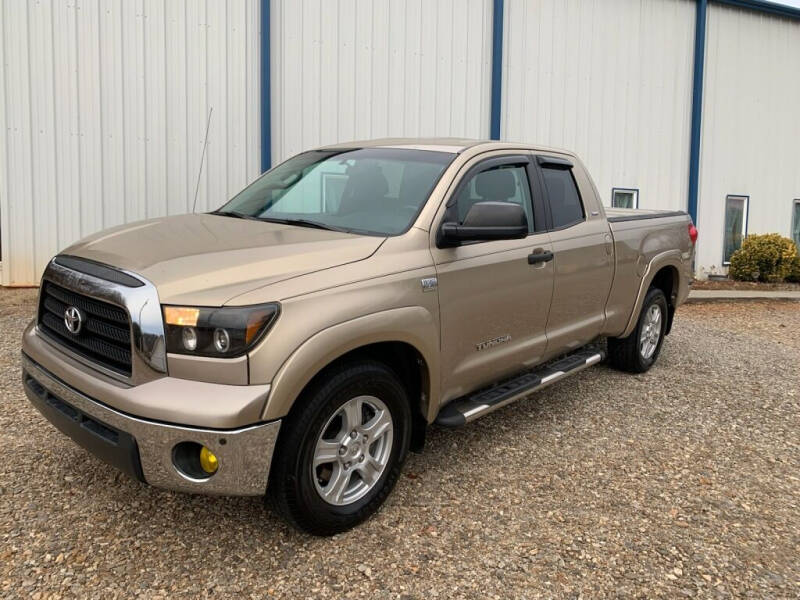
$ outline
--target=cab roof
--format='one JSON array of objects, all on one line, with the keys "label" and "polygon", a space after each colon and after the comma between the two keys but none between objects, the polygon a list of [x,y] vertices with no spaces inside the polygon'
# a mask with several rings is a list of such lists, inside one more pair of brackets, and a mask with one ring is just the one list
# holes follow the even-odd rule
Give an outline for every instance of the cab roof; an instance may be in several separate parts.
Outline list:
[{"label": "cab roof", "polygon": [[431,137],[429,138],[384,138],[369,140],[362,140],[328,145],[321,148],[326,149],[367,148],[401,148],[442,152],[458,154],[468,149],[486,145],[486,150],[507,148],[512,149],[522,149],[552,151],[572,155],[568,151],[536,145],[512,142],[505,142],[494,140],[485,140],[462,138]]}]

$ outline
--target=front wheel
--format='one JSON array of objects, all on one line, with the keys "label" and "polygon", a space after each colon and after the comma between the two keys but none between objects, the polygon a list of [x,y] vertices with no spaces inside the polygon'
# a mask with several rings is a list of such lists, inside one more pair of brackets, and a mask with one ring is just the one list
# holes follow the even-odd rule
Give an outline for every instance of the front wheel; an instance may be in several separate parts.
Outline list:
[{"label": "front wheel", "polygon": [[298,407],[285,422],[272,467],[268,492],[277,511],[299,529],[318,535],[331,535],[353,527],[367,518],[377,510],[395,485],[408,450],[410,438],[410,411],[406,391],[394,373],[382,363],[365,361],[333,368],[324,374],[298,400]]},{"label": "front wheel", "polygon": [[651,288],[648,292],[643,303],[638,322],[633,332],[625,338],[608,338],[609,361],[615,367],[621,370],[636,373],[642,373],[646,371],[654,364],[660,353],[666,331],[667,317],[668,313],[666,297],[661,289]]}]

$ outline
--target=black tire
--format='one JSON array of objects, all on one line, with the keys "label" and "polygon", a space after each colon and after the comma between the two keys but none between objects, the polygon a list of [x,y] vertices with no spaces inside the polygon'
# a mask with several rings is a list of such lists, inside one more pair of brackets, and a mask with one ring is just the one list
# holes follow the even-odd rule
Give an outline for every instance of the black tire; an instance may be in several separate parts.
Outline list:
[{"label": "black tire", "polygon": [[[385,365],[376,361],[363,360],[335,366],[322,373],[299,398],[295,407],[282,425],[271,468],[267,497],[276,512],[298,529],[316,535],[332,535],[352,528],[375,513],[388,496],[396,483],[408,452],[411,434],[411,416],[407,392],[395,373]],[[392,444],[384,470],[371,489],[362,497],[349,504],[337,506],[325,502],[317,488],[311,468],[316,445],[323,428],[347,401],[360,396],[372,396],[381,400],[389,410],[392,418]]]},{"label": "black tire", "polygon": [[[665,336],[668,316],[668,307],[666,297],[661,289],[655,288],[650,288],[644,300],[637,324],[632,333],[624,338],[608,338],[609,363],[619,370],[635,373],[643,373],[650,369],[659,356]],[[640,342],[643,328],[647,325],[647,318],[648,312],[654,305],[661,309],[660,332],[657,344],[651,356],[647,357],[643,355]]]}]

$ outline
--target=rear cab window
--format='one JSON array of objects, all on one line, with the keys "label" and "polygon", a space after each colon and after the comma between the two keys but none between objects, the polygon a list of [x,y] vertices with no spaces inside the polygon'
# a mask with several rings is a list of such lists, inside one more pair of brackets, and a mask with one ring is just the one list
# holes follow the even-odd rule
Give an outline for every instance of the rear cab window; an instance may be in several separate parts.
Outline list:
[{"label": "rear cab window", "polygon": [[572,164],[567,160],[539,156],[537,160],[540,166],[540,171],[546,193],[551,222],[551,229],[562,229],[584,221],[586,216],[584,207],[572,170]]}]

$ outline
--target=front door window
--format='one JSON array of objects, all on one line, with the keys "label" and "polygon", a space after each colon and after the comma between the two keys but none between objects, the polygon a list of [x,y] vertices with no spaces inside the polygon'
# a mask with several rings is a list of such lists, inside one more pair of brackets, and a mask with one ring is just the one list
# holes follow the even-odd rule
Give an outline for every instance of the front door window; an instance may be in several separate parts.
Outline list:
[{"label": "front door window", "polygon": [[534,232],[534,219],[532,209],[530,192],[525,165],[502,165],[482,171],[472,176],[459,192],[456,200],[457,222],[462,225],[467,214],[475,203],[489,201],[514,203],[522,206],[527,218],[530,232]]}]

